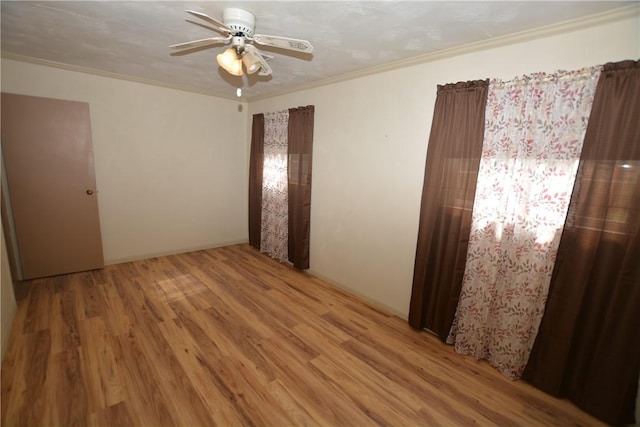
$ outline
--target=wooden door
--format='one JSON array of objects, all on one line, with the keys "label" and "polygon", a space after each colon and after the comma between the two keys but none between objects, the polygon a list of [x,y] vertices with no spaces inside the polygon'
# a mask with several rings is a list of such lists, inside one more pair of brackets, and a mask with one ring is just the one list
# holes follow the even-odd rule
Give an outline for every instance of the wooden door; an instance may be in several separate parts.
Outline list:
[{"label": "wooden door", "polygon": [[1,138],[11,210],[19,260],[23,280],[99,268],[104,266],[98,211],[90,122],[89,107],[88,103],[1,93]]}]

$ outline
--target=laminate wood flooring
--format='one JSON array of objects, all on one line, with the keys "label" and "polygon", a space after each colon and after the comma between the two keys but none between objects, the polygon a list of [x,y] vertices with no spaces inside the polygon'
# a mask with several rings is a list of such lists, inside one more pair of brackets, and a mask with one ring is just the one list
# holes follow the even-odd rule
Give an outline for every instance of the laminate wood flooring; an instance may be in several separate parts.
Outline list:
[{"label": "laminate wood flooring", "polygon": [[109,266],[104,269],[32,281],[27,297],[19,303],[8,348],[2,367],[2,426],[337,426],[528,425],[600,425],[597,421],[566,402],[549,396],[522,382],[509,381],[483,362],[459,355],[428,333],[415,331],[404,321],[318,279],[270,259],[245,244]]}]

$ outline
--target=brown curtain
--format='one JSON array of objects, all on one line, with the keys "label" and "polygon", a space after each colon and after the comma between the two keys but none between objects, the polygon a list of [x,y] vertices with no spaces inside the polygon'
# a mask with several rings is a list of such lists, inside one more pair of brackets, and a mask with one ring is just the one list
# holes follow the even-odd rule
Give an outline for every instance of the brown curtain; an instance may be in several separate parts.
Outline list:
[{"label": "brown curtain", "polygon": [[289,260],[297,269],[309,269],[309,264],[311,192],[312,156],[314,121],[314,106],[307,106],[289,110],[288,136],[288,194],[289,214],[288,237],[288,254]]},{"label": "brown curtain", "polygon": [[640,66],[638,62],[626,61],[605,65],[599,80],[585,137],[579,168],[557,257],[544,317],[523,377],[539,388],[553,395],[568,398],[584,410],[608,423],[616,425],[633,423],[640,362],[640,226]]},{"label": "brown curtain", "polygon": [[264,136],[264,114],[253,114],[249,175],[249,244],[260,249],[261,233],[262,205],[263,156]]},{"label": "brown curtain", "polygon": [[488,81],[474,81],[438,86],[431,132],[428,145],[411,300],[410,304],[409,323],[414,328],[432,330],[445,342],[453,321],[462,283],[471,223],[471,215],[482,148]]}]

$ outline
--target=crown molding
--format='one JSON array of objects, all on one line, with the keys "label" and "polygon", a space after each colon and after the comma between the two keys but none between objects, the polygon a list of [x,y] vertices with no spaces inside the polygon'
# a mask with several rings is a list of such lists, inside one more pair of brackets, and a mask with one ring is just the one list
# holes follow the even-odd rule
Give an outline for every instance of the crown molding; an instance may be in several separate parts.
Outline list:
[{"label": "crown molding", "polygon": [[251,102],[263,100],[301,91],[346,81],[366,76],[385,72],[397,69],[426,63],[461,55],[523,42],[569,32],[616,21],[640,16],[640,2],[635,4],[592,15],[520,32],[510,34],[437,51],[357,71],[340,75],[319,81],[292,87],[274,94],[254,97],[248,100]]},{"label": "crown molding", "polygon": [[99,70],[5,52],[1,52],[2,58],[105,77],[189,92],[229,100],[244,102],[253,102],[273,98],[292,93],[324,86],[397,69],[426,63],[461,55],[537,39],[630,18],[635,17],[640,17],[640,2],[630,5],[604,12],[555,24],[476,42],[437,51],[337,76],[301,85],[297,85],[275,93],[261,96],[239,98],[223,94],[212,93],[182,86],[153,80],[140,78]]}]

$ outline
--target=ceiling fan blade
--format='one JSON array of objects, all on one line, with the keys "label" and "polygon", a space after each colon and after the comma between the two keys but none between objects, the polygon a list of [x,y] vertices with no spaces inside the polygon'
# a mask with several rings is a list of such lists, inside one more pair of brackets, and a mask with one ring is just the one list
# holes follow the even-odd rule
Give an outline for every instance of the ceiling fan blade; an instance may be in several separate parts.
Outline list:
[{"label": "ceiling fan blade", "polygon": [[313,53],[313,47],[309,41],[284,37],[257,34],[253,36],[253,41],[258,44],[268,46],[301,52],[306,53]]},{"label": "ceiling fan blade", "polygon": [[210,38],[202,39],[198,40],[175,44],[170,46],[171,49],[186,49],[206,46],[225,43],[229,41],[231,37],[222,38],[224,37],[212,37]]},{"label": "ceiling fan blade", "polygon": [[210,49],[215,47],[215,45],[210,45],[208,46],[202,46],[190,48],[174,51],[170,53],[170,56],[182,56],[202,51]]},{"label": "ceiling fan blade", "polygon": [[[267,76],[272,74],[272,70],[268,64],[266,59],[272,59],[273,57],[269,55],[265,55],[261,54],[255,46],[248,44],[245,46],[245,50],[252,53],[258,57],[260,61],[261,66],[259,72],[258,70],[258,75],[263,76]],[[265,58],[267,56],[270,58]]]},{"label": "ceiling fan blade", "polygon": [[221,31],[217,28],[214,28],[210,26],[188,19],[185,20],[185,21],[194,25],[196,25],[211,31],[219,32]]},{"label": "ceiling fan blade", "polygon": [[211,24],[219,31],[223,33],[231,34],[235,31],[228,27],[224,24],[217,20],[201,12],[196,11],[192,10],[186,10],[184,11],[203,20]]},{"label": "ceiling fan blade", "polygon": [[267,61],[273,60],[275,57],[264,52],[259,52],[259,55],[264,59]]}]

